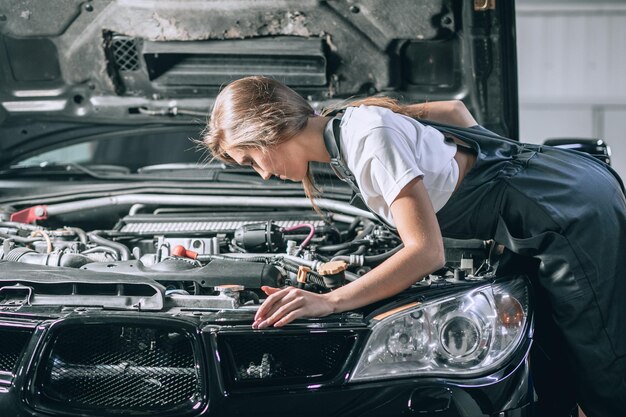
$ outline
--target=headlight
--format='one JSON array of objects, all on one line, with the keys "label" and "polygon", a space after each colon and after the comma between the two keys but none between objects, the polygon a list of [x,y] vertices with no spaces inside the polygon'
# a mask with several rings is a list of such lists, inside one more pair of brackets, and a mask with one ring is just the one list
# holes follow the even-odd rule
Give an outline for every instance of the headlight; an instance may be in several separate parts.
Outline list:
[{"label": "headlight", "polygon": [[351,382],[407,376],[440,375],[473,376],[492,370],[502,364],[519,345],[525,332],[528,315],[528,286],[524,279],[519,278],[510,281],[482,286],[460,294],[418,305],[384,318],[374,325],[366,346],[357,364]]}]

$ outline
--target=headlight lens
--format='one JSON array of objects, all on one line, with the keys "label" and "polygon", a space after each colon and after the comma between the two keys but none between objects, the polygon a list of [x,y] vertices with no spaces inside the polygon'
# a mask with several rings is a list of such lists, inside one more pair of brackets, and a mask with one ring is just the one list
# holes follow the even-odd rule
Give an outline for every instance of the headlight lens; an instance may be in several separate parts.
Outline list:
[{"label": "headlight lens", "polygon": [[459,294],[412,307],[383,319],[373,326],[372,333],[358,362],[351,380],[358,381],[420,375],[441,375],[474,376],[496,368],[515,350],[522,340],[528,317],[528,286],[525,279],[519,278],[510,281],[482,286]]}]

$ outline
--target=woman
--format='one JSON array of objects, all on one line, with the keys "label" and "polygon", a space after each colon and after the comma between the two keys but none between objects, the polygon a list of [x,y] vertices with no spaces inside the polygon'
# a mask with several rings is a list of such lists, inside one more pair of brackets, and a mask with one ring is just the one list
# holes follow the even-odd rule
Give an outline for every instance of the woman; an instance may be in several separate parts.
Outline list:
[{"label": "woman", "polygon": [[[538,304],[533,367],[543,415],[568,415],[577,401],[589,417],[626,414],[626,279],[626,203],[620,178],[604,164],[585,154],[510,141],[481,128],[460,102],[445,102],[403,106],[390,99],[373,97],[349,103],[340,119],[316,115],[308,102],[283,84],[264,77],[249,77],[232,82],[217,97],[204,140],[214,156],[227,162],[252,166],[265,180],[273,175],[303,183],[307,196],[314,197],[317,192],[307,167],[310,161],[330,163],[340,157],[350,170],[369,209],[396,229],[405,247],[358,280],[324,295],[293,289],[264,288],[268,296],[256,315],[253,328],[280,327],[300,317],[314,317],[354,309],[396,294],[445,264],[442,237],[494,239],[525,260],[534,259]],[[328,139],[333,131],[341,137],[336,145]],[[414,119],[430,119],[426,125]]]}]

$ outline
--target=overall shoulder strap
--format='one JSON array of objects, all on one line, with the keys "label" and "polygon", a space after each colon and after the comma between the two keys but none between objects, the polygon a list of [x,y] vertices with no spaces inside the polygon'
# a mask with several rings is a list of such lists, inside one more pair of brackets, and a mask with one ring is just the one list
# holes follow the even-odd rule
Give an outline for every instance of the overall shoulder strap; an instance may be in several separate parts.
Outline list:
[{"label": "overall shoulder strap", "polygon": [[345,163],[341,155],[341,136],[340,125],[342,115],[340,114],[331,119],[324,130],[324,141],[331,158],[330,165],[340,179],[348,184],[355,193],[360,194],[354,175],[352,173]]},{"label": "overall shoulder strap", "polygon": [[514,146],[520,146],[520,142],[502,136],[480,125],[475,125],[471,127],[463,127],[448,125],[428,120],[420,119],[416,119],[421,123],[432,127],[440,131],[446,137],[455,137],[467,142],[468,139],[473,142],[484,140],[493,142],[494,141],[501,143],[507,143]]},{"label": "overall shoulder strap", "polygon": [[349,185],[353,192],[353,196],[351,200],[351,204],[361,209],[368,210],[381,221],[381,223],[391,230],[395,230],[395,228],[388,224],[384,218],[371,210],[365,204],[362,195],[355,178],[343,159],[341,155],[341,131],[340,126],[342,114],[339,114],[329,121],[324,131],[324,141],[331,157],[330,165],[337,176],[343,181]]}]

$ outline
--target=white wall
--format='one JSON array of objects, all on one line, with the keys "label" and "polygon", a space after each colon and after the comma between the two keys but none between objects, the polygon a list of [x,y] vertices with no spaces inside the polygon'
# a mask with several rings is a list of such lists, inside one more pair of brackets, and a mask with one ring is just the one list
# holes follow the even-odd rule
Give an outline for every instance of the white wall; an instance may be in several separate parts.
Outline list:
[{"label": "white wall", "polygon": [[590,2],[517,0],[516,7],[520,111],[520,138],[524,141],[538,143],[550,137],[597,137],[605,140],[611,146],[613,167],[626,179],[626,0]]}]

